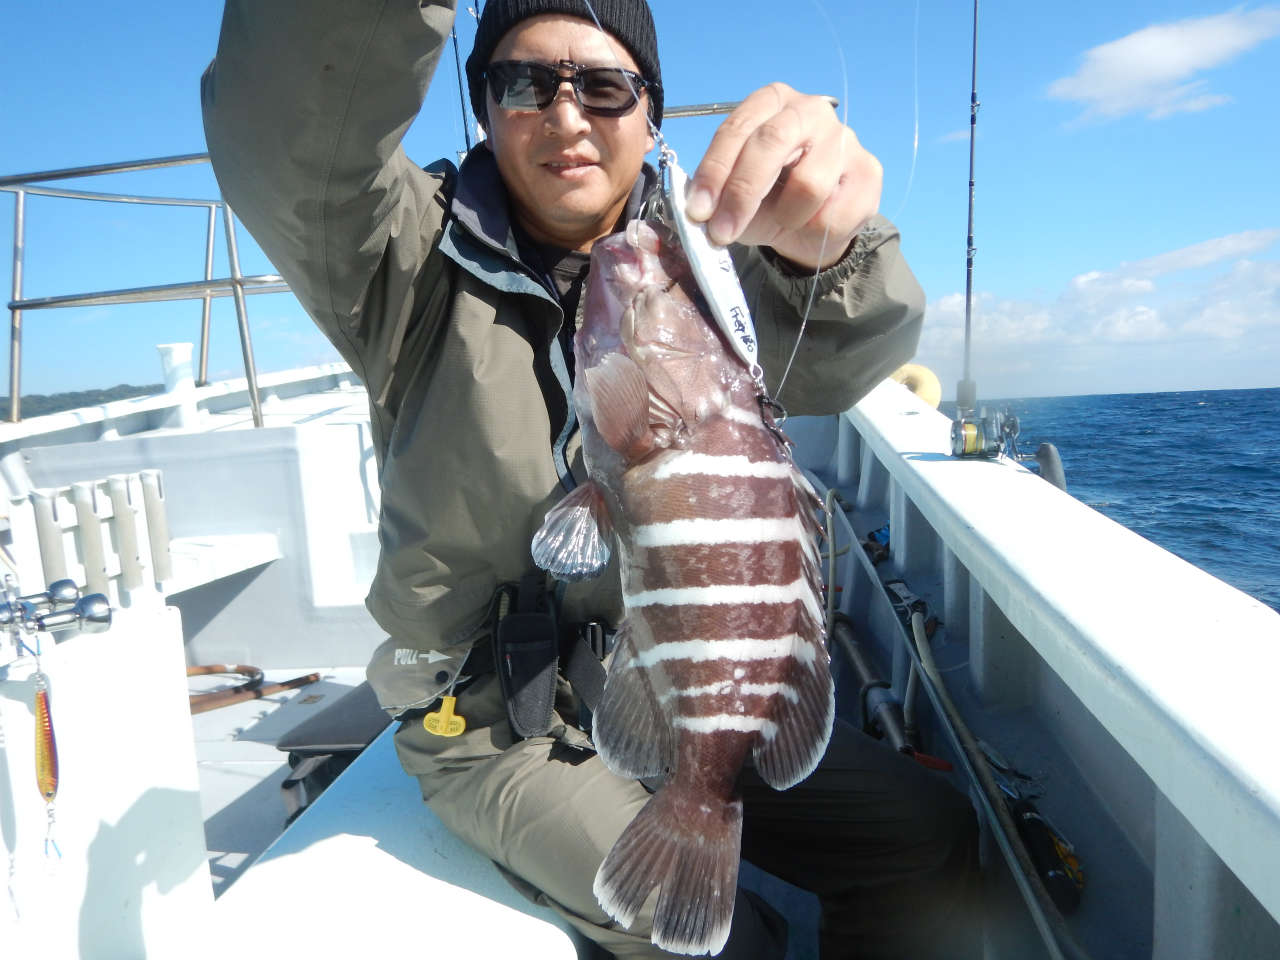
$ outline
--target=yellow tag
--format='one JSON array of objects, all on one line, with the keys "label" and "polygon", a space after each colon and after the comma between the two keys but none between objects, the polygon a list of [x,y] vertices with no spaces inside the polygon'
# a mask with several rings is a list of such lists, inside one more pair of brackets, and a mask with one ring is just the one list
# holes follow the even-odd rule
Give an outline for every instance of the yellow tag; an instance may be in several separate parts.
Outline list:
[{"label": "yellow tag", "polygon": [[451,696],[443,696],[439,710],[435,712],[430,712],[423,717],[423,725],[426,731],[432,734],[445,737],[454,737],[460,735],[465,731],[466,723],[465,718],[453,712],[457,697]]}]

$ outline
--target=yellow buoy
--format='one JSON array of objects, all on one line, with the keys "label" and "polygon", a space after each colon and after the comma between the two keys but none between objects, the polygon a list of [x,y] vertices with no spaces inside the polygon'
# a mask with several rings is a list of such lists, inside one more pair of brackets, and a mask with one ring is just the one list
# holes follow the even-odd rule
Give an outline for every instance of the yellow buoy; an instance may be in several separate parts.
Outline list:
[{"label": "yellow buoy", "polygon": [[941,386],[938,377],[928,368],[920,364],[906,363],[890,374],[891,379],[902,384],[932,407],[937,408],[941,399]]}]

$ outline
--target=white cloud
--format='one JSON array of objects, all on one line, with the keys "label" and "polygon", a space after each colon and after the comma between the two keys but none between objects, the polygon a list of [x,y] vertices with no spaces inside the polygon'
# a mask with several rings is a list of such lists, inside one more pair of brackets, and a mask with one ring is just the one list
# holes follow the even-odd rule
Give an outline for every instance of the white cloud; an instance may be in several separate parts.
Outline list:
[{"label": "white cloud", "polygon": [[1081,103],[1086,108],[1080,119],[1114,118],[1140,112],[1155,120],[1175,113],[1203,111],[1232,101],[1229,95],[1206,92],[1207,80],[1194,78],[1196,74],[1222,66],[1280,32],[1280,8],[1265,8],[1252,11],[1238,8],[1225,13],[1150,26],[1085,51],[1080,68],[1075,73],[1052,82],[1047,93],[1053,98]]},{"label": "white cloud", "polygon": [[936,142],[941,143],[948,143],[964,141],[968,141],[970,137],[970,131],[967,127],[962,129],[953,131],[938,137]]},{"label": "white cloud", "polygon": [[[985,292],[976,294],[972,317],[974,368],[987,396],[1043,395],[1243,385],[1280,385],[1280,260],[1249,259],[1280,241],[1280,230],[1255,230],[1219,237],[1103,271],[1088,271],[1068,280],[1060,294],[1049,300],[1014,300]],[[952,292],[929,303],[917,360],[934,368],[945,384],[958,380],[963,346],[964,294]]]},{"label": "white cloud", "polygon": [[1138,304],[1131,306],[1118,308],[1102,318],[1094,325],[1093,334],[1102,340],[1114,342],[1124,342],[1157,340],[1166,338],[1170,332],[1168,326],[1161,320],[1157,310],[1145,304]]},{"label": "white cloud", "polygon": [[1173,251],[1148,258],[1126,265],[1125,272],[1132,276],[1153,277],[1168,273],[1202,267],[1225,260],[1243,257],[1265,250],[1280,240],[1280,228],[1246,231],[1212,239]]}]

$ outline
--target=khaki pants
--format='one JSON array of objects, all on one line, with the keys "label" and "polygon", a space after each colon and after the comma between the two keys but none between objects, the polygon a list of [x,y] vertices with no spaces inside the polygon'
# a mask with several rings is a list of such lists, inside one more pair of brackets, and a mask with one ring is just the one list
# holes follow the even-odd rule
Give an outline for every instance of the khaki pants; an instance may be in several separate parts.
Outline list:
[{"label": "khaki pants", "polygon": [[[742,857],[776,876],[817,894],[823,910],[820,938],[822,957],[960,958],[980,955],[977,913],[977,828],[971,805],[942,778],[839,721],[825,757],[815,774],[786,792],[774,791],[747,770],[741,781],[744,809]],[[530,898],[557,911],[586,936],[617,957],[670,957],[648,941],[652,912],[640,914],[630,930],[621,927],[601,910],[590,888],[600,862],[650,795],[641,783],[612,775],[594,753],[565,745],[553,736],[513,740],[496,677],[490,674],[460,694],[456,711],[468,719],[467,733],[448,739],[427,734],[419,720],[405,721],[395,738],[404,769],[419,778],[425,800],[448,828],[500,866],[516,886]],[[739,893],[731,936],[721,957],[781,957],[785,949],[785,923],[756,897]],[[561,716],[575,716],[571,696],[560,701]]]}]

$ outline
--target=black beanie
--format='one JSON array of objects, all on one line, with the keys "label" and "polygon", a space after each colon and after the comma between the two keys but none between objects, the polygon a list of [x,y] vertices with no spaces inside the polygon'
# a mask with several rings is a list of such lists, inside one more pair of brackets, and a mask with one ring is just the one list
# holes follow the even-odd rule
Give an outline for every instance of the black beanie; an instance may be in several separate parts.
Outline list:
[{"label": "black beanie", "polygon": [[[472,107],[478,120],[484,123],[486,116],[486,93],[483,74],[499,41],[517,22],[541,14],[560,14],[592,20],[586,0],[487,0],[481,13],[473,50],[465,64]],[[635,60],[644,79],[656,85],[648,88],[654,122],[660,127],[663,113],[663,95],[655,27],[647,0],[591,0],[591,8],[606,31],[623,44]]]}]

